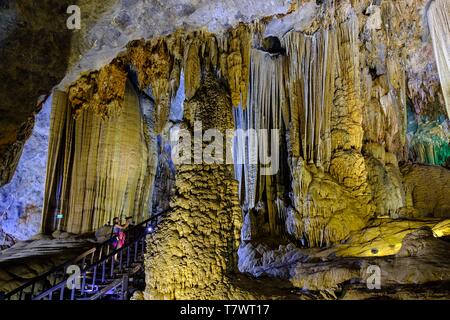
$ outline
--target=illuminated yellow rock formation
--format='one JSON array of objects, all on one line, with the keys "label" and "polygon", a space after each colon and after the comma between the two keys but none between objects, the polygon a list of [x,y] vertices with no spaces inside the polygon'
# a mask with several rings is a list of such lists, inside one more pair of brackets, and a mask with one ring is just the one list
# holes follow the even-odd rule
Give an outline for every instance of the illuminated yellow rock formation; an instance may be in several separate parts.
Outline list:
[{"label": "illuminated yellow rock formation", "polygon": [[447,219],[447,220],[442,221],[435,225],[434,225],[432,229],[434,236],[439,238],[441,237],[448,236],[450,233],[450,220]]},{"label": "illuminated yellow rock formation", "polygon": [[439,237],[450,235],[450,227],[449,229],[450,220],[446,220],[441,222],[437,220],[400,220],[382,219],[373,222],[370,226],[361,231],[352,234],[348,240],[346,245],[339,245],[336,251],[337,255],[347,257],[379,257],[393,255],[397,254],[401,250],[403,239],[408,235],[420,228],[427,227],[431,228],[435,235]]},{"label": "illuminated yellow rock formation", "polygon": [[332,147],[332,151],[342,149],[347,150],[354,149],[360,152],[363,140],[362,117],[362,105],[360,93],[359,57],[358,53],[358,31],[359,29],[358,20],[352,8],[348,8],[344,3],[339,8],[337,15],[337,50],[338,54],[337,67],[337,72],[335,86],[336,90],[334,95],[332,117],[332,129],[331,133]]},{"label": "illuminated yellow rock formation", "polygon": [[[450,217],[450,205],[449,201],[450,189],[450,171],[444,168],[435,166],[411,165],[413,166],[406,166],[402,168],[403,182],[406,193],[406,207],[414,210],[410,211],[406,210],[405,217],[410,217],[414,218],[421,217],[435,217],[437,218]],[[430,188],[430,182],[439,187],[435,188]]]},{"label": "illuminated yellow rock formation", "polygon": [[169,84],[171,73],[173,66],[173,56],[170,54],[167,43],[163,38],[158,38],[144,44],[140,42],[134,43],[130,46],[128,57],[137,70],[140,89],[144,89],[151,85],[152,93],[156,101],[155,109],[156,127],[156,132],[161,132],[168,118],[170,105],[170,100],[173,93],[169,90],[170,86]]},{"label": "illuminated yellow rock formation", "polygon": [[88,109],[92,110],[96,114],[104,118],[117,114],[121,111],[123,104],[127,75],[117,64],[110,64],[103,68],[98,73],[92,73],[79,79],[69,90],[69,100],[76,116],[79,116],[84,110]]},{"label": "illuminated yellow rock formation", "polygon": [[237,106],[242,105],[245,110],[247,104],[248,88],[248,84],[250,64],[250,59],[251,37],[249,28],[242,24],[232,30],[228,45],[228,51],[226,59],[227,67],[226,76],[230,86],[232,102],[233,106],[237,107]]},{"label": "illuminated yellow rock formation", "polygon": [[290,113],[286,126],[290,129],[289,140],[292,156],[290,168],[293,176],[294,203],[297,213],[293,214],[295,237],[305,239],[307,244],[313,246],[327,245],[345,239],[352,230],[357,230],[364,226],[374,210],[368,188],[366,164],[361,152],[363,138],[362,117],[362,105],[359,86],[359,76],[358,41],[358,21],[354,12],[344,3],[339,7],[335,17],[336,27],[325,26],[317,31],[312,36],[293,32],[283,38],[286,47],[288,64],[287,89],[289,99]]},{"label": "illuminated yellow rock formation", "polygon": [[141,221],[148,218],[155,163],[150,148],[154,147],[148,140],[148,134],[143,133],[148,129],[143,121],[139,100],[132,86],[128,82],[121,112],[105,118],[98,115],[95,110],[85,109],[74,119],[72,115],[72,107],[61,92],[55,93],[55,101],[53,106],[49,147],[49,159],[47,173],[47,181],[44,205],[43,229],[46,231],[59,229],[73,233],[82,233],[92,231],[111,221],[113,217],[121,217],[132,216],[135,221]]},{"label": "illuminated yellow rock formation", "polygon": [[365,225],[372,212],[373,208],[368,204],[369,198],[366,196],[355,197],[354,192],[338,184],[329,174],[325,174],[318,171],[313,167],[303,168],[303,176],[306,176],[303,181],[302,196],[298,198],[298,203],[294,204],[297,211],[294,215],[296,232],[292,235],[299,239],[304,239],[309,246],[327,246],[345,239],[353,231],[362,229]]},{"label": "illuminated yellow rock formation", "polygon": [[[384,153],[384,157],[377,158],[373,157],[367,157],[366,159],[367,179],[368,187],[373,198],[373,203],[375,206],[375,216],[389,216],[393,218],[398,217],[400,210],[406,206],[406,197],[401,174],[395,155],[380,152],[380,155]],[[384,151],[383,147],[380,148]]]},{"label": "illuminated yellow rock formation", "polygon": [[[236,297],[226,275],[237,267],[237,248],[239,244],[242,215],[239,205],[237,182],[233,179],[232,166],[216,164],[177,164],[175,180],[175,195],[170,204],[170,213],[159,223],[157,231],[148,236],[148,253],[145,260],[146,278],[145,299],[219,299]],[[188,129],[193,124],[189,121],[203,120],[203,129],[216,128],[222,131],[233,128],[231,103],[226,93],[213,76],[207,76],[195,97],[185,105],[185,125]],[[217,116],[213,118],[209,117],[213,112]]]},{"label": "illuminated yellow rock formation", "polygon": [[323,29],[310,36],[296,32],[290,32],[282,39],[287,52],[287,63],[289,72],[286,76],[286,80],[289,103],[289,112],[285,118],[286,124],[290,129],[290,140],[293,157],[297,158],[301,156],[307,162],[328,168],[331,159],[331,142],[330,138],[332,101],[334,90],[334,86],[336,55],[336,37],[335,30]]},{"label": "illuminated yellow rock formation", "polygon": [[[355,285],[367,293],[368,284],[374,283],[369,278],[373,273],[374,268],[380,270],[380,291],[393,290],[393,296],[397,296],[397,290],[404,295],[398,295],[402,299],[413,299],[416,295],[416,291],[406,288],[402,289],[402,285],[417,285],[422,286],[448,279],[450,268],[448,261],[448,255],[449,243],[436,237],[436,232],[448,236],[448,220],[438,224],[434,221],[395,221],[386,219],[376,221],[360,234],[355,232],[347,245],[342,245],[314,254],[309,259],[321,262],[302,262],[295,266],[290,279],[294,286],[307,290],[326,292],[325,299],[337,299],[336,293],[349,299],[363,299],[364,295],[353,294],[347,295],[345,288],[349,287],[348,283]],[[433,288],[421,294],[423,298],[429,299],[433,296]],[[443,296],[449,295],[444,292]]]},{"label": "illuminated yellow rock formation", "polygon": [[186,47],[185,54],[184,62],[185,78],[185,91],[186,99],[189,100],[194,97],[195,94],[200,87],[201,83],[202,73],[200,58],[200,43],[198,39],[192,39]]}]

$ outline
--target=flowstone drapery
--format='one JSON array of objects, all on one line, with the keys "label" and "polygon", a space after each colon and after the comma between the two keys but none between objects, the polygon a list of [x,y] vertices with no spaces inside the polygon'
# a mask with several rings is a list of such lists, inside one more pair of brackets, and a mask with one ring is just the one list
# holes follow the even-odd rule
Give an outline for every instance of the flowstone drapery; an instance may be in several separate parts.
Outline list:
[{"label": "flowstone drapery", "polygon": [[145,220],[150,214],[152,188],[155,164],[151,149],[156,147],[150,143],[148,129],[143,117],[138,97],[129,81],[125,84],[123,106],[119,108],[114,108],[114,113],[102,117],[96,113],[95,107],[82,110],[74,117],[73,105],[68,101],[65,92],[55,92],[51,123],[46,189],[44,203],[43,231],[47,232],[61,230],[73,233],[83,233],[93,231],[111,221],[115,217],[123,217],[132,216],[136,222]]}]

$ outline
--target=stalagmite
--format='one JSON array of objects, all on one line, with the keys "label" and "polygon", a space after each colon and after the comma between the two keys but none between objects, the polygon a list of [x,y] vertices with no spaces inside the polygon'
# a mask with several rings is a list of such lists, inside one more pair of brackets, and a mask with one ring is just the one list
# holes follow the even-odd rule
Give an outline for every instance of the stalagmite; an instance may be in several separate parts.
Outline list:
[{"label": "stalagmite", "polygon": [[450,118],[450,3],[446,0],[433,0],[431,3],[427,14],[430,31],[432,37],[434,50],[444,97],[446,105],[448,118]]},{"label": "stalagmite", "polygon": [[[237,192],[237,182],[233,179],[232,166],[220,164],[178,164],[176,168],[174,195],[170,202],[171,212],[159,223],[157,231],[148,236],[148,248],[145,261],[146,277],[146,286],[145,295],[146,299],[220,299],[235,297],[227,275],[237,267],[237,248],[239,244],[242,215]],[[206,74],[196,95],[189,101],[185,103],[185,110],[182,126],[186,128],[192,127],[189,122],[202,121],[205,130],[214,129],[224,132],[233,127],[231,102],[227,93],[216,78],[210,74]],[[213,112],[216,116],[210,117]]]}]

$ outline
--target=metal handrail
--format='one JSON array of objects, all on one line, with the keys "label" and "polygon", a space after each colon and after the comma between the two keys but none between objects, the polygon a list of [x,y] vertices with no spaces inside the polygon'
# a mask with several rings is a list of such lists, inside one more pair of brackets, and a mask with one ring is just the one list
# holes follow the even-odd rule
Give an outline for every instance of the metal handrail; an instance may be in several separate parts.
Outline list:
[{"label": "metal handrail", "polygon": [[120,286],[122,287],[122,295],[125,296],[126,296],[124,288],[126,285],[126,281],[127,283],[128,279],[126,275],[119,279],[118,279],[112,282],[111,284],[104,288],[99,292],[93,295],[89,300],[96,300],[102,297],[109,291],[115,289]]},{"label": "metal handrail", "polygon": [[67,267],[71,265],[76,264],[90,254],[92,254],[96,251],[97,247],[94,247],[81,254],[75,258],[71,259],[71,260],[64,263],[55,267],[41,275],[35,277],[31,279],[24,284],[17,288],[9,292],[4,296],[4,300],[8,300],[16,294],[20,293],[19,301],[20,300],[25,289],[34,285],[40,281],[46,280],[51,275],[57,273],[63,273],[65,274]]},{"label": "metal handrail", "polygon": [[33,298],[33,300],[40,300],[45,297],[53,294],[54,291],[59,290],[61,291],[60,295],[63,294],[64,288],[65,290],[67,280],[65,279],[56,285],[51,288],[52,289],[47,290]]},{"label": "metal handrail", "polygon": [[[123,247],[110,252],[110,244],[113,237],[84,252],[75,258],[55,267],[41,275],[29,280],[29,281],[4,295],[4,300],[10,300],[14,295],[19,294],[19,299],[20,301],[25,290],[31,286],[31,295],[34,295],[34,285],[40,281],[45,281],[50,275],[62,272],[65,276],[67,267],[78,263],[83,260],[82,266],[83,272],[87,272],[86,268],[94,266],[94,259],[95,253],[99,251],[98,259],[97,262],[102,263],[118,253],[123,249],[128,248],[130,244],[134,244],[142,238],[132,243],[129,243],[130,239],[129,235],[133,232],[134,237],[137,229],[145,225],[147,227],[149,222],[152,222],[166,213],[171,210],[165,210],[134,226],[125,231],[127,235],[126,239],[127,243]],[[91,263],[85,267],[85,259],[91,254]],[[106,248],[106,256],[103,256],[104,252],[103,248]],[[61,285],[61,283],[67,281],[66,279],[56,285],[57,286]],[[46,292],[56,286],[54,285],[53,287],[43,292]],[[43,294],[42,292],[39,296]]]},{"label": "metal handrail", "polygon": [[[99,260],[83,268],[81,272],[83,276],[83,283],[81,287],[81,292],[84,293],[84,289],[86,277],[86,273],[91,270],[95,270],[96,273],[96,268],[102,265],[103,267],[103,273],[105,270],[105,264],[108,260],[113,259],[117,254],[121,254],[121,259],[124,250],[127,249],[133,245],[137,246],[145,237],[148,233],[142,233],[139,237],[132,242],[127,244],[122,247],[111,252]],[[67,283],[68,278],[66,278],[54,286],[39,294],[39,295],[32,298],[34,300],[40,300],[48,297],[51,299],[54,292],[60,290],[60,300],[62,300]],[[75,289],[72,289],[71,300],[74,300]],[[122,268],[122,261],[120,261],[119,266],[119,270],[123,269]],[[114,271],[114,264],[112,264],[110,272]],[[95,277],[92,284],[95,285]],[[133,262],[136,261],[136,256],[133,260]],[[146,225],[151,221],[147,221]],[[104,282],[104,279],[101,280]]]}]

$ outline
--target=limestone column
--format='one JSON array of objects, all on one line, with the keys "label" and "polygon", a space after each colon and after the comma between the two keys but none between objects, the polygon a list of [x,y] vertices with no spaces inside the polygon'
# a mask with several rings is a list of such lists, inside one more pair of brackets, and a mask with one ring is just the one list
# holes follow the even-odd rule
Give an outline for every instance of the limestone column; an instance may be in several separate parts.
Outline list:
[{"label": "limestone column", "polygon": [[[145,299],[213,299],[228,298],[230,290],[228,275],[237,265],[236,257],[242,221],[238,197],[238,186],[234,178],[232,165],[218,164],[207,164],[203,162],[191,164],[176,164],[175,196],[171,200],[170,211],[158,225],[157,230],[147,238],[147,253],[145,259],[146,286]],[[217,79],[208,75],[203,80],[195,96],[186,104],[182,127],[190,130],[193,141],[193,121],[201,121],[204,130],[215,128],[225,134],[225,129],[233,129],[232,107],[229,96]]]}]

